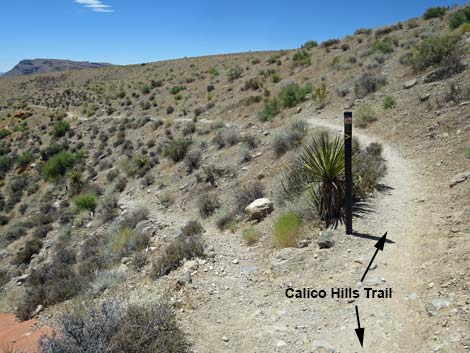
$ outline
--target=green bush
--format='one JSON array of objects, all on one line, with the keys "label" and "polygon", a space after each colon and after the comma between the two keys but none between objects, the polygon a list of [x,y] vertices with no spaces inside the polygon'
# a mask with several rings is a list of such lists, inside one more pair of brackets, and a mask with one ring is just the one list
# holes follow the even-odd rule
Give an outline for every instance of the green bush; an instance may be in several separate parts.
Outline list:
[{"label": "green bush", "polygon": [[185,86],[177,85],[175,86],[174,86],[170,89],[170,93],[174,95],[176,95],[182,91],[186,89],[186,87]]},{"label": "green bush", "polygon": [[14,159],[7,155],[0,157],[0,176],[1,176],[9,172],[11,169],[14,163]]},{"label": "green bush", "polygon": [[25,152],[17,158],[16,162],[19,168],[25,168],[29,166],[34,160],[34,156],[32,152],[31,151],[27,151]]},{"label": "green bush", "polygon": [[62,121],[57,121],[54,125],[54,136],[58,138],[64,136],[66,133],[70,128],[70,126],[68,122],[61,120]]},{"label": "green bush", "polygon": [[109,240],[107,249],[111,258],[118,260],[131,254],[135,252],[140,251],[146,248],[150,243],[150,237],[148,233],[140,233],[135,230],[125,226],[116,231],[113,231],[111,235]]},{"label": "green bush", "polygon": [[192,142],[192,139],[182,138],[184,139],[179,139],[168,141],[164,147],[163,154],[165,157],[169,158],[175,162],[179,162],[179,161],[183,160]]},{"label": "green bush", "polygon": [[97,204],[97,199],[95,194],[93,193],[87,193],[78,196],[73,199],[73,202],[76,207],[81,210],[85,210],[89,211],[94,212],[95,209]]},{"label": "green bush", "polygon": [[423,15],[423,19],[426,20],[439,17],[442,18],[446,13],[447,9],[444,7],[430,7],[432,8],[428,8]]},{"label": "green bush", "polygon": [[301,50],[302,49],[310,50],[318,46],[318,42],[314,40],[310,40],[306,42],[301,46]]},{"label": "green bush", "polygon": [[355,111],[354,118],[354,123],[357,127],[361,128],[365,128],[375,121],[377,121],[377,116],[375,111],[371,106],[367,105],[362,105]]},{"label": "green bush", "polygon": [[10,135],[12,133],[8,130],[4,129],[0,129],[0,140],[1,140],[6,137]]},{"label": "green bush", "polygon": [[65,151],[61,151],[48,160],[44,165],[41,172],[43,177],[48,180],[56,180],[64,176],[67,172],[69,170],[74,166],[77,161],[76,156],[70,153]]},{"label": "green bush", "polygon": [[270,121],[277,115],[281,112],[281,104],[277,98],[273,98],[273,99],[267,101],[264,105],[263,110],[261,110],[258,114],[258,118],[262,121]]},{"label": "green bush", "polygon": [[302,87],[295,83],[290,83],[283,88],[279,95],[279,100],[283,108],[290,108],[294,107],[305,100],[306,95],[313,91],[311,85],[306,85]]},{"label": "green bush", "polygon": [[384,98],[383,105],[384,109],[390,109],[395,107],[396,105],[396,101],[394,97],[392,96],[387,96]]},{"label": "green bush", "polygon": [[393,40],[389,37],[388,36],[381,39],[377,40],[376,40],[369,51],[369,55],[372,55],[377,53],[388,54],[393,52],[394,51],[394,47]]},{"label": "green bush", "polygon": [[291,247],[295,247],[300,239],[302,234],[302,226],[300,217],[298,215],[289,212],[281,215],[275,220],[273,229],[274,241],[277,247],[282,248]]},{"label": "green bush", "polygon": [[313,100],[317,105],[319,109],[320,109],[324,108],[327,102],[328,94],[329,94],[326,83],[322,82],[320,85],[313,88],[312,98]]},{"label": "green bush", "polygon": [[340,43],[340,40],[338,39],[331,39],[327,40],[321,43],[321,46],[324,48],[328,48],[332,46]]},{"label": "green bush", "polygon": [[243,69],[239,66],[237,66],[229,70],[228,74],[228,78],[230,82],[231,82],[241,77],[243,72]]},{"label": "green bush", "polygon": [[470,6],[465,6],[467,7],[462,8],[452,15],[449,21],[449,27],[452,29],[456,29],[463,24],[466,23],[470,22]]},{"label": "green bush", "polygon": [[311,63],[311,56],[307,51],[303,50],[299,50],[294,54],[292,59],[293,59],[294,66],[309,66]]},{"label": "green bush", "polygon": [[459,45],[459,38],[456,36],[446,35],[446,36],[427,38],[421,41],[413,52],[410,62],[413,69],[418,72],[423,71],[430,67],[437,66],[446,65],[446,61],[454,59],[459,59],[461,56],[461,49]]}]

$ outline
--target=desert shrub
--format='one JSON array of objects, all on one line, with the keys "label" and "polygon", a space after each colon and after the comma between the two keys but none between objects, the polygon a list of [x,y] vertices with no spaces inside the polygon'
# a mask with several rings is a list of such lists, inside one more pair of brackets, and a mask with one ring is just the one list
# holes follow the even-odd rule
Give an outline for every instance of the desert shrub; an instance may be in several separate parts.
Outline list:
[{"label": "desert shrub", "polygon": [[10,171],[14,163],[14,159],[11,157],[7,155],[0,157],[0,176],[3,176]]},{"label": "desert shrub", "polygon": [[436,17],[442,18],[446,13],[447,9],[444,7],[432,7],[430,8],[429,8],[424,12],[423,17],[424,20],[428,20],[434,18],[438,18]]},{"label": "desert shrub", "polygon": [[318,108],[322,109],[326,105],[329,92],[328,91],[327,86],[323,81],[321,84],[313,88],[312,98],[315,103],[317,104]]},{"label": "desert shrub", "polygon": [[16,162],[19,168],[25,168],[29,166],[34,160],[34,156],[32,152],[30,151],[26,151],[16,159]]},{"label": "desert shrub", "polygon": [[67,249],[62,249],[60,255],[55,254],[51,262],[33,270],[25,283],[26,289],[25,295],[20,300],[16,312],[17,317],[22,320],[28,320],[38,305],[42,305],[46,307],[60,303],[73,297],[81,291],[87,279],[81,276],[73,269],[72,264],[75,261],[65,256]]},{"label": "desert shrub", "polygon": [[204,244],[201,238],[197,235],[187,237],[179,236],[170,241],[166,247],[162,255],[156,258],[153,264],[152,273],[154,278],[157,278],[166,275],[180,266],[183,260],[188,260],[200,257],[204,257]]},{"label": "desert shrub", "polygon": [[189,351],[189,346],[182,331],[178,328],[175,315],[170,305],[165,302],[153,302],[142,304],[122,303],[106,301],[99,305],[86,310],[81,309],[61,316],[57,335],[42,339],[40,352],[47,353],[82,352],[135,353],[181,353]]},{"label": "desert shrub", "polygon": [[345,85],[344,86],[340,86],[336,88],[336,92],[339,97],[343,97],[347,96],[350,92],[350,90],[349,86]]},{"label": "desert shrub", "polygon": [[202,156],[202,152],[200,148],[194,148],[189,151],[186,155],[184,159],[184,162],[187,169],[189,173],[191,173],[195,170],[199,169],[201,161]]},{"label": "desert shrub", "polygon": [[149,211],[147,207],[143,206],[138,206],[134,208],[127,211],[118,222],[118,225],[123,228],[123,227],[127,227],[131,229],[135,228],[136,225],[141,221],[147,219],[149,215]]},{"label": "desert shrub", "polygon": [[127,185],[127,179],[123,176],[122,176],[118,178],[114,186],[114,190],[117,192],[123,192],[125,189]]},{"label": "desert shrub", "polygon": [[42,168],[41,173],[44,178],[48,180],[56,180],[65,175],[69,169],[73,167],[77,161],[76,156],[70,153],[65,151],[61,151],[53,156],[46,162]]},{"label": "desert shrub", "polygon": [[465,8],[460,9],[453,14],[449,20],[449,26],[451,29],[455,29],[462,25],[462,24],[470,22],[470,6],[463,7]]},{"label": "desert shrub", "polygon": [[277,247],[282,248],[291,247],[295,247],[300,238],[302,234],[302,229],[301,220],[299,216],[293,213],[284,213],[277,218],[274,223],[273,230],[274,241]]},{"label": "desert shrub", "polygon": [[2,287],[10,281],[10,276],[7,270],[3,269],[0,269],[0,289],[1,291]]},{"label": "desert shrub", "polygon": [[18,265],[24,264],[28,265],[31,261],[32,256],[39,253],[42,248],[43,244],[41,240],[37,239],[34,239],[27,241],[24,247],[19,251],[17,253],[14,260],[13,259],[13,264]]},{"label": "desert shrub", "polygon": [[449,22],[449,26],[451,29],[455,29],[465,23],[470,22],[470,6],[468,6],[458,10],[450,17]]},{"label": "desert shrub", "polygon": [[49,224],[42,225],[42,224],[36,227],[33,232],[33,237],[36,239],[42,239],[46,237],[49,232],[53,230],[53,226]]},{"label": "desert shrub", "polygon": [[301,49],[311,50],[312,49],[318,46],[318,42],[314,40],[308,40],[310,41],[306,41],[303,45],[302,43]]},{"label": "desert shrub", "polygon": [[144,187],[148,187],[154,184],[156,179],[154,175],[152,174],[145,174],[140,181],[141,185]]},{"label": "desert shrub", "polygon": [[290,108],[294,107],[305,100],[306,95],[313,91],[311,85],[306,85],[302,87],[295,83],[290,83],[283,88],[279,95],[279,100],[283,108]]},{"label": "desert shrub", "polygon": [[8,130],[4,129],[0,129],[0,140],[1,140],[10,135],[12,133]]},{"label": "desert shrub", "polygon": [[57,143],[53,143],[47,147],[43,150],[41,152],[41,158],[45,161],[49,160],[52,157],[62,151],[64,151],[65,147],[62,145]]},{"label": "desert shrub", "polygon": [[108,247],[109,255],[113,258],[118,260],[119,259],[127,256],[137,251],[145,249],[150,243],[150,236],[147,234],[142,234],[128,227],[123,227],[116,231],[113,231],[111,235],[109,240]]},{"label": "desert shrub", "polygon": [[371,106],[367,105],[360,105],[356,110],[354,116],[354,122],[357,127],[361,128],[365,128],[372,123],[376,121],[377,121],[377,115],[375,111]]},{"label": "desert shrub", "polygon": [[253,149],[257,147],[258,143],[256,136],[255,136],[251,134],[247,134],[243,136],[241,140],[244,145],[249,149]]},{"label": "desert shrub", "polygon": [[282,106],[278,99],[274,98],[272,99],[267,101],[264,105],[263,110],[261,110],[258,114],[258,118],[262,121],[269,121],[271,120],[277,115],[281,112],[281,108]]},{"label": "desert shrub", "polygon": [[382,27],[375,30],[375,37],[379,37],[390,33],[394,31],[396,31],[402,29],[403,27],[402,23],[396,23],[398,24]]},{"label": "desert shrub", "polygon": [[311,56],[307,51],[303,50],[299,50],[294,54],[292,58],[294,66],[309,66],[311,63]]},{"label": "desert shrub", "polygon": [[220,206],[220,201],[216,195],[212,193],[207,193],[205,192],[201,195],[200,195],[197,201],[197,206],[201,217],[206,218],[212,215]]},{"label": "desert shrub", "polygon": [[185,156],[193,140],[184,138],[183,139],[179,139],[168,141],[165,145],[163,151],[163,155],[168,158],[176,162],[182,161]]},{"label": "desert shrub", "polygon": [[263,87],[263,84],[260,78],[250,78],[249,80],[245,81],[244,88],[246,90],[257,90]]},{"label": "desert shrub", "polygon": [[244,241],[246,245],[250,246],[254,245],[259,242],[262,236],[261,232],[254,227],[250,227],[245,229],[242,231],[242,238]]},{"label": "desert shrub", "polygon": [[183,135],[186,136],[192,134],[196,131],[196,126],[194,122],[189,122],[185,124],[182,130]]},{"label": "desert shrub", "polygon": [[372,29],[364,28],[360,28],[358,29],[353,33],[356,35],[363,35],[361,34],[367,35],[371,35],[372,33]]},{"label": "desert shrub", "polygon": [[239,143],[240,139],[239,132],[233,129],[228,129],[223,132],[224,136],[224,140],[228,145],[232,146]]},{"label": "desert shrub", "polygon": [[27,223],[23,222],[19,222],[9,227],[9,229],[3,234],[3,238],[1,238],[1,242],[7,241],[5,242],[10,243],[17,240],[26,235],[31,225]]},{"label": "desert shrub", "polygon": [[388,54],[392,53],[394,50],[394,46],[392,38],[391,38],[387,36],[381,39],[375,41],[369,51],[369,55],[372,55],[377,53]]},{"label": "desert shrub", "polygon": [[70,128],[70,126],[67,121],[59,120],[61,121],[57,121],[54,125],[54,136],[58,138],[64,136]]},{"label": "desert shrub", "polygon": [[119,208],[118,207],[118,197],[116,194],[110,193],[112,194],[108,194],[101,200],[100,205],[98,209],[98,213],[103,222],[107,222],[112,219],[113,219],[117,216]]},{"label": "desert shrub", "polygon": [[369,73],[365,73],[355,80],[354,87],[354,91],[356,96],[360,98],[367,96],[367,95],[376,91],[386,84],[386,81],[384,77],[376,75]]},{"label": "desert shrub", "polygon": [[170,93],[174,95],[176,95],[182,91],[186,89],[186,87],[185,86],[177,85],[175,86],[174,86],[170,89]]},{"label": "desert shrub", "polygon": [[382,145],[377,143],[372,143],[367,146],[365,150],[360,150],[354,155],[353,166],[353,198],[356,200],[362,199],[370,195],[376,188],[381,178],[385,175],[386,169],[385,161],[382,156]]},{"label": "desert shrub", "polygon": [[294,121],[285,131],[286,132],[275,135],[273,139],[273,147],[276,157],[280,157],[289,150],[297,146],[301,143],[307,132],[307,125],[303,120]]},{"label": "desert shrub", "polygon": [[125,272],[109,270],[103,270],[101,271],[97,271],[96,276],[93,281],[90,285],[89,292],[93,295],[98,295],[106,290],[116,286],[117,285],[126,281],[127,277]]},{"label": "desert shrub", "polygon": [[81,210],[85,210],[87,211],[94,212],[95,209],[97,204],[97,199],[95,194],[93,193],[87,193],[78,196],[73,199],[73,202],[76,207]]},{"label": "desert shrub", "polygon": [[469,33],[470,31],[470,22],[469,22],[461,24],[458,28],[458,31],[463,34],[465,33]]},{"label": "desert shrub", "polygon": [[228,75],[228,77],[229,81],[233,81],[241,77],[243,72],[243,69],[239,66],[237,66],[229,70]]},{"label": "desert shrub", "polygon": [[324,48],[328,48],[335,45],[340,43],[340,40],[338,39],[331,39],[327,40],[321,43],[321,46]]},{"label": "desert shrub", "polygon": [[236,216],[233,212],[229,212],[225,211],[217,218],[216,223],[216,225],[218,229],[223,231],[228,229],[232,231],[233,232],[235,232],[236,224]]},{"label": "desert shrub", "polygon": [[391,109],[395,107],[396,105],[396,101],[394,97],[389,95],[384,98],[383,105],[384,109]]},{"label": "desert shrub", "polygon": [[189,220],[181,229],[181,235],[185,237],[189,237],[195,235],[199,235],[203,234],[205,230],[204,229],[200,222],[196,220]]},{"label": "desert shrub", "polygon": [[457,64],[456,62],[460,63],[460,59],[462,55],[462,51],[459,42],[459,38],[456,36],[446,35],[446,36],[426,38],[421,41],[412,53],[412,57],[410,59],[410,63],[413,69],[418,72],[423,71],[430,67],[437,66],[447,66],[451,67]]},{"label": "desert shrub", "polygon": [[[0,214],[0,226],[4,226],[8,224],[10,221],[10,217],[9,217],[6,215]],[[1,206],[0,209],[2,209]]]},{"label": "desert shrub", "polygon": [[236,208],[239,213],[242,213],[249,204],[257,199],[264,197],[264,186],[258,181],[248,183],[244,185],[237,190],[236,189],[235,198]]}]

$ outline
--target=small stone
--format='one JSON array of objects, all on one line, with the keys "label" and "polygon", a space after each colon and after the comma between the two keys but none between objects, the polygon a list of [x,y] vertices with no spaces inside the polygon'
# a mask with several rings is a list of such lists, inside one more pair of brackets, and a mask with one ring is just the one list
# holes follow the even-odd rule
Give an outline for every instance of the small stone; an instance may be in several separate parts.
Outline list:
[{"label": "small stone", "polygon": [[322,232],[317,241],[317,245],[318,244],[320,249],[326,249],[330,248],[334,246],[335,242],[333,238],[334,235],[333,232],[329,231],[326,231]]},{"label": "small stone", "polygon": [[223,336],[222,339],[224,342],[229,342],[229,339],[225,336]]},{"label": "small stone", "polygon": [[281,340],[277,342],[276,347],[279,348],[285,347],[287,344],[283,341]]},{"label": "small stone", "polygon": [[317,340],[313,341],[313,352],[320,353],[335,353],[336,351],[336,349],[331,345],[328,342],[320,340]]},{"label": "small stone", "polygon": [[462,172],[455,175],[449,182],[449,187],[451,188],[458,184],[463,182],[469,178],[470,178],[470,171],[465,171],[467,172]]},{"label": "small stone", "polygon": [[239,260],[237,259],[235,259],[231,262],[234,264],[239,264]]}]

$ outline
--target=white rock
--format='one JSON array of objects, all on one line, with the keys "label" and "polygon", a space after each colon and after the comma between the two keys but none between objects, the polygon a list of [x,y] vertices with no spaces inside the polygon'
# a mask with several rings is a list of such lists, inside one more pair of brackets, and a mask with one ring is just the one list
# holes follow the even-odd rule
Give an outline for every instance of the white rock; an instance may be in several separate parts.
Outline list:
[{"label": "white rock", "polygon": [[272,212],[274,208],[272,202],[267,198],[261,198],[256,200],[251,203],[245,208],[245,212],[250,220],[260,220],[262,219]]}]

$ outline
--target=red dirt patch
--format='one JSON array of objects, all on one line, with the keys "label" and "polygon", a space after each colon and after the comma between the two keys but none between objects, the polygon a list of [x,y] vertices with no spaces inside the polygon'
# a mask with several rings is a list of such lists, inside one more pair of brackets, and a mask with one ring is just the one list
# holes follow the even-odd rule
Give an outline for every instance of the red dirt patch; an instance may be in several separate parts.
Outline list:
[{"label": "red dirt patch", "polygon": [[0,313],[0,352],[9,349],[15,349],[22,352],[29,353],[34,353],[39,351],[38,343],[40,338],[44,335],[51,334],[52,330],[48,327],[43,326],[39,321],[35,319],[23,322],[18,321],[13,314]]}]

